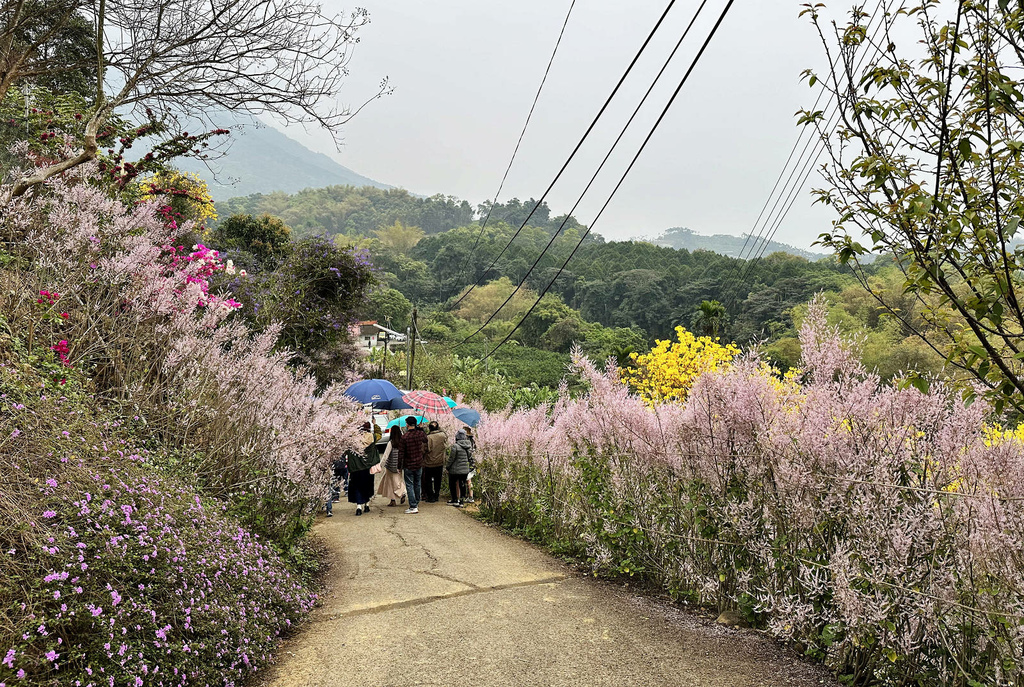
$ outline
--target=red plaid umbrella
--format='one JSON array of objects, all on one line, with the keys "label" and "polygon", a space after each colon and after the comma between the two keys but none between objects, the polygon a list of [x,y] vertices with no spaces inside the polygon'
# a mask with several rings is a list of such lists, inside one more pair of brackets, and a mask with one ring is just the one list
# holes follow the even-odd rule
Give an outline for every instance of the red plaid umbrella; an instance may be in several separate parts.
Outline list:
[{"label": "red plaid umbrella", "polygon": [[443,397],[428,391],[412,391],[403,395],[402,401],[412,408],[425,414],[434,414],[451,413],[451,410]]}]

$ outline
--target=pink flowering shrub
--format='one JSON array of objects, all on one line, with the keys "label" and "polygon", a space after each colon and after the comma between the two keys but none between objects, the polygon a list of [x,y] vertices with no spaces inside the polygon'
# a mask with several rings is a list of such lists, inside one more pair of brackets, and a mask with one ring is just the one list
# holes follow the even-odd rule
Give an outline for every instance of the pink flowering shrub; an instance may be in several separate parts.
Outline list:
[{"label": "pink flowering shrub", "polygon": [[276,637],[308,611],[314,598],[304,581],[312,566],[300,547],[315,507],[322,507],[330,459],[355,442],[358,410],[335,386],[323,389],[277,345],[277,326],[255,333],[238,315],[240,303],[212,283],[232,276],[233,266],[201,242],[201,227],[179,222],[153,202],[127,206],[78,178],[44,185],[38,195],[0,207],[0,480],[0,628],[0,685],[237,684],[267,663]]},{"label": "pink flowering shrub", "polygon": [[929,392],[881,384],[859,364],[852,346],[824,324],[824,311],[814,304],[801,333],[804,366],[800,377],[780,379],[753,356],[699,379],[685,403],[647,407],[613,377],[577,355],[574,364],[591,391],[575,401],[564,398],[551,407],[484,415],[478,436],[482,461],[478,482],[487,516],[589,561],[596,572],[642,576],[658,582],[678,598],[742,611],[748,620],[829,665],[853,684],[1009,685],[1024,679],[1024,562],[1014,553],[1024,549],[1024,446],[1016,439],[993,440],[985,431],[988,410],[981,402],[966,406],[959,395],[938,385]]},{"label": "pink flowering shrub", "polygon": [[191,241],[198,227],[166,218],[154,202],[128,207],[89,185],[54,182],[41,200],[23,200],[9,206],[0,226],[53,292],[62,294],[61,306],[83,314],[69,333],[51,345],[62,362],[91,369],[91,381],[105,399],[138,408],[159,440],[180,448],[180,465],[208,494],[228,498],[239,515],[272,539],[288,539],[300,534],[313,497],[321,498],[330,460],[355,441],[357,408],[335,387],[319,389],[308,373],[289,365],[292,357],[275,349],[280,328],[271,324],[259,334],[231,316],[241,305],[229,293],[210,289],[213,278],[234,272],[215,250]]},{"label": "pink flowering shrub", "polygon": [[[200,498],[192,489],[148,464],[162,457],[133,446],[127,428],[117,421],[98,422],[78,401],[61,398],[37,400],[35,410],[0,398],[0,470],[4,475],[4,495],[0,502],[4,526],[0,526],[0,573],[5,581],[0,590],[0,684],[121,685],[152,684],[238,684],[269,660],[276,638],[309,611],[315,597],[287,570],[271,546],[227,517],[225,503]],[[7,387],[14,383],[17,373],[4,369],[0,374]]]}]

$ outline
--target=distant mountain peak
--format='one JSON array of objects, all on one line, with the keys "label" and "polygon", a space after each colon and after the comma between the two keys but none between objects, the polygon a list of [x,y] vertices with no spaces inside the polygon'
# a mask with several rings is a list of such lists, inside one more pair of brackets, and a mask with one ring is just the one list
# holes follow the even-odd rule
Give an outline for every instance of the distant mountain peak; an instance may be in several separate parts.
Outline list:
[{"label": "distant mountain peak", "polygon": [[655,245],[692,251],[699,250],[707,250],[734,258],[745,257],[750,258],[755,252],[766,255],[777,252],[782,252],[812,260],[817,260],[827,256],[822,253],[817,253],[775,241],[770,241],[763,251],[763,238],[756,245],[752,236],[748,241],[748,234],[737,236],[725,234],[705,235],[685,227],[674,227],[667,230],[659,237],[650,241]]},{"label": "distant mountain peak", "polygon": [[188,158],[177,160],[176,165],[184,171],[196,173],[208,184],[214,201],[259,193],[266,194],[278,191],[293,193],[308,188],[318,188],[330,186],[370,186],[388,190],[394,187],[366,177],[338,163],[323,153],[313,151],[273,127],[248,125],[233,133],[231,145],[224,155],[211,161],[209,169],[203,162]]}]

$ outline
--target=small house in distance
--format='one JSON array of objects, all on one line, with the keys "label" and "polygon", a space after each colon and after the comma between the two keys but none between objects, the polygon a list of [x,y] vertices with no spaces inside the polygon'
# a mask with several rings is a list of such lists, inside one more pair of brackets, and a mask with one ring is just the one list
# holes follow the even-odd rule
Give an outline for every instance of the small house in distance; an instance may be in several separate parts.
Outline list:
[{"label": "small house in distance", "polygon": [[354,341],[361,350],[374,351],[383,348],[386,344],[391,351],[396,344],[404,344],[406,340],[406,335],[388,328],[375,321],[360,321],[350,326],[350,332]]}]

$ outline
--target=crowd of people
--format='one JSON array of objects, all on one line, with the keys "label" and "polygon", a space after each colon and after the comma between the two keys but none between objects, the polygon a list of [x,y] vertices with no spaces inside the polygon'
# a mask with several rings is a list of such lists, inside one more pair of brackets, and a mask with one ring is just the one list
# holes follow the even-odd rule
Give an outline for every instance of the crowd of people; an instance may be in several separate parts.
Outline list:
[{"label": "crowd of people", "polygon": [[[405,514],[418,514],[420,503],[435,503],[440,502],[444,472],[448,474],[449,497],[448,505],[460,507],[473,502],[472,478],[475,473],[475,441],[470,426],[459,430],[450,446],[448,435],[435,420],[430,422],[424,428],[414,416],[406,417],[405,432],[397,425],[391,428],[388,440],[382,452],[378,446],[382,430],[368,421],[363,424],[361,437],[362,451],[347,451],[335,461],[326,503],[327,517],[333,517],[333,504],[344,494],[349,502],[356,504],[356,516],[369,512],[371,501],[376,494],[389,500],[388,508],[408,504]],[[378,473],[381,477],[375,489],[375,478]]]}]

